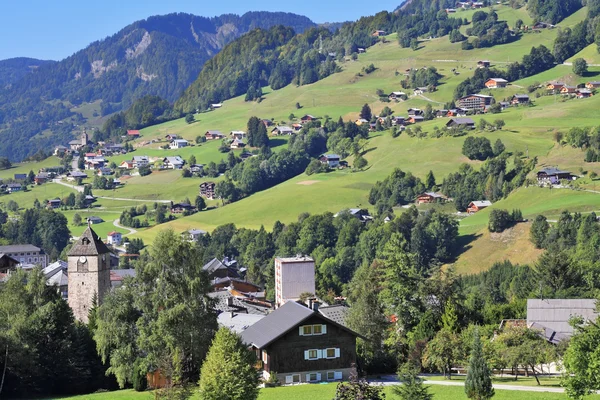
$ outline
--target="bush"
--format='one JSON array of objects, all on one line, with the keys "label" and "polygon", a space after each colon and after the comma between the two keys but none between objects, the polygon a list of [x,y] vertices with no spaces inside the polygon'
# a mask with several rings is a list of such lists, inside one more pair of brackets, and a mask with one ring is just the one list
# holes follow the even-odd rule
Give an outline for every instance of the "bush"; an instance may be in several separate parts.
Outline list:
[{"label": "bush", "polygon": [[462,153],[470,159],[483,161],[493,156],[494,154],[490,141],[486,138],[482,137],[467,137],[463,145]]},{"label": "bush", "polygon": [[138,171],[141,177],[142,176],[146,176],[151,174],[152,172],[150,166],[143,166],[139,168]]},{"label": "bush", "polygon": [[147,388],[147,380],[145,372],[142,369],[140,365],[139,359],[134,363],[133,380],[133,386],[134,390],[138,392],[144,392]]},{"label": "bush", "polygon": [[313,159],[306,168],[305,173],[310,176],[311,175],[317,173],[325,172],[325,171],[327,167],[318,160],[317,159]]},{"label": "bush", "polygon": [[511,214],[507,210],[499,209],[495,209],[490,212],[488,226],[488,230],[491,232],[499,233],[513,226],[518,222],[522,220],[522,212],[518,209],[513,210]]}]

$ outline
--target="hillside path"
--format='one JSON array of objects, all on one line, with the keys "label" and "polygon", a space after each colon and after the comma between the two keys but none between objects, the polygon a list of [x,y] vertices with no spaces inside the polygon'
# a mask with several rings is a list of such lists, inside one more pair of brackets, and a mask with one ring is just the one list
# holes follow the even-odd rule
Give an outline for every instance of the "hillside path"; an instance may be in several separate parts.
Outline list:
[{"label": "hillside path", "polygon": [[[122,198],[116,197],[98,196],[97,198],[101,199],[112,200],[124,201],[139,202],[152,203],[154,202],[159,203],[170,204],[172,200],[148,200],[142,199]],[[77,191],[78,192],[82,193],[84,189],[82,186],[78,186],[70,184],[63,182],[59,179],[53,179],[52,182],[68,187]]]},{"label": "hillside path", "polygon": [[133,235],[137,233],[137,230],[127,227],[120,225],[120,219],[117,219],[113,221],[113,225],[118,228],[129,231],[125,234],[123,236]]},{"label": "hillside path", "polygon": [[444,103],[436,101],[433,100],[427,97],[422,94],[421,94],[418,96],[426,100],[427,101],[438,104],[444,104]]},{"label": "hillside path", "polygon": [[[556,387],[534,386],[526,386],[502,384],[493,384],[494,389],[501,390],[532,392],[541,392],[564,393],[564,388]],[[381,384],[384,386],[392,386],[401,384],[395,375],[386,375],[377,380],[372,380],[369,382]],[[430,385],[453,386],[464,386],[464,381],[441,380],[443,381],[424,380],[424,384]]]}]

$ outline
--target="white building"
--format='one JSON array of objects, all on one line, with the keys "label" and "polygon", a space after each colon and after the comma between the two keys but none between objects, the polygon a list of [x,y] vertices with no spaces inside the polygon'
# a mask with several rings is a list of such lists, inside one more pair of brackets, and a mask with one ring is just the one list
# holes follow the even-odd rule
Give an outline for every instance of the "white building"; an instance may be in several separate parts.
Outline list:
[{"label": "white building", "polygon": [[301,293],[315,293],[315,264],[313,259],[307,256],[299,256],[288,258],[275,257],[275,295],[276,305],[279,306],[290,300],[299,300]]},{"label": "white building", "polygon": [[122,234],[118,232],[114,231],[108,234],[106,243],[112,245],[119,246],[122,242]]},{"label": "white building", "polygon": [[173,140],[170,146],[171,149],[180,149],[188,146],[188,141],[184,139],[175,139],[177,140]]},{"label": "white building", "polygon": [[44,269],[48,264],[48,257],[43,250],[30,244],[20,244],[16,245],[0,246],[0,255],[7,255],[19,262],[20,267],[39,265]]}]

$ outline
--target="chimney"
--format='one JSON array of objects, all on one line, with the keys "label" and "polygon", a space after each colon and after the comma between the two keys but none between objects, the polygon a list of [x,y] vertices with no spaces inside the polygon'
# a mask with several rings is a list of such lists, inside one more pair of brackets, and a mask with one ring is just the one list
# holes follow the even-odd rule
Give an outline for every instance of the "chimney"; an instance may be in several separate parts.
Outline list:
[{"label": "chimney", "polygon": [[230,317],[233,318],[234,318],[235,314],[233,310],[231,311],[230,312]]},{"label": "chimney", "polygon": [[318,312],[319,310],[320,302],[316,300],[313,303],[313,308],[312,306],[313,311]]},{"label": "chimney", "polygon": [[227,300],[227,306],[232,307],[233,305],[233,299],[232,297],[228,297]]}]

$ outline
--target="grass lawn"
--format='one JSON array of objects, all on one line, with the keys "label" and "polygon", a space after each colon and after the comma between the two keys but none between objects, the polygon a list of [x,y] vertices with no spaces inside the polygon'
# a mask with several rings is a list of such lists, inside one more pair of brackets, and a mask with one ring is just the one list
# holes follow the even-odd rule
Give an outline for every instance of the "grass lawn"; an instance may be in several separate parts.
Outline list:
[{"label": "grass lawn", "polygon": [[[261,390],[257,400],[330,400],[335,396],[336,384],[332,383],[330,384],[302,385],[290,387],[269,388]],[[529,392],[524,392],[501,390],[497,390],[493,400],[567,400],[567,395],[559,393]],[[68,400],[104,400],[113,399],[118,400],[133,399],[137,399],[141,400],[154,398],[152,392],[145,392],[139,393],[132,390],[123,390],[120,391],[77,396],[66,398]],[[430,388],[430,393],[434,394],[434,400],[465,400],[466,396],[462,387],[433,385]],[[398,399],[400,398],[394,394],[391,387],[386,387],[385,392],[387,400]],[[598,399],[600,396],[589,396],[585,399]],[[197,395],[192,398],[197,400]]]}]

